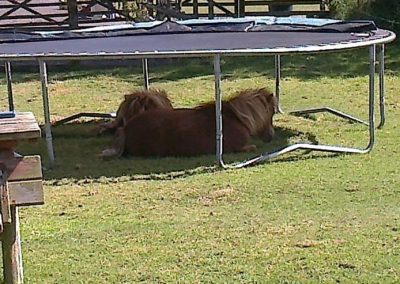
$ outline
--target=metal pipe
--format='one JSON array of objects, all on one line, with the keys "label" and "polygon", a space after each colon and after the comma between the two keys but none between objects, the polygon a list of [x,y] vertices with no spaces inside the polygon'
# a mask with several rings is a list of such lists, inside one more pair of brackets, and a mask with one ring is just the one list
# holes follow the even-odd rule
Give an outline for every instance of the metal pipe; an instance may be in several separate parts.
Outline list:
[{"label": "metal pipe", "polygon": [[222,111],[221,88],[221,77],[220,58],[220,54],[214,54],[214,68],[215,90],[215,98],[216,120],[216,158],[219,166],[225,167],[223,160],[223,132],[222,125],[223,127],[222,115]]},{"label": "metal pipe", "polygon": [[50,112],[49,102],[48,89],[48,85],[47,70],[45,61],[41,60],[39,60],[40,76],[41,82],[41,86],[43,101],[43,107],[44,113],[45,123],[44,127],[47,147],[48,154],[49,158],[50,168],[53,168],[55,163],[55,159],[53,146],[51,129]]},{"label": "metal pipe", "polygon": [[375,74],[376,52],[376,46],[375,44],[370,46],[369,51],[369,133],[370,137],[368,146],[365,149],[365,153],[371,151],[374,145],[375,138],[374,113],[374,101],[375,91],[374,93],[375,85]]},{"label": "metal pipe", "polygon": [[143,72],[144,82],[144,87],[147,91],[149,88],[149,84],[148,67],[148,62],[147,58],[143,58],[142,61]]},{"label": "metal pipe", "polygon": [[6,63],[5,61],[5,69],[7,86],[8,96],[9,109],[10,111],[14,111],[14,103],[13,96],[12,83],[11,64],[8,60]]},{"label": "metal pipe", "polygon": [[363,154],[367,152],[363,149],[360,149],[348,147],[335,146],[325,145],[320,145],[301,143],[289,145],[275,151],[261,154],[261,155],[245,161],[238,164],[234,165],[235,168],[239,168],[244,167],[265,161],[270,160],[284,154],[298,150],[310,150],[326,152],[340,153],[344,153]]},{"label": "metal pipe", "polygon": [[280,88],[281,74],[281,64],[280,55],[275,55],[275,94],[277,101],[277,107],[276,112],[279,113],[283,113],[283,110],[281,109],[280,100],[280,94],[281,86]]},{"label": "metal pipe", "polygon": [[379,100],[380,118],[380,122],[378,126],[378,128],[382,128],[384,126],[385,122],[385,101],[384,94],[385,96],[384,89],[384,70],[385,66],[384,65],[385,45],[383,44],[379,47],[381,47],[379,57]]},{"label": "metal pipe", "polygon": [[317,113],[324,112],[328,112],[344,119],[347,119],[352,122],[360,123],[365,125],[369,125],[369,123],[363,120],[353,116],[337,110],[329,107],[320,107],[318,108],[313,108],[302,110],[295,111],[291,111],[290,114],[297,116],[302,116],[304,115]]},{"label": "metal pipe", "polygon": [[317,145],[301,143],[287,146],[273,152],[260,154],[261,155],[240,163],[231,167],[239,168],[244,167],[272,159],[283,154],[291,152],[299,149],[341,153],[352,153],[363,154],[367,153],[371,151],[374,145],[375,138],[374,117],[374,95],[375,79],[374,81],[375,73],[376,51],[376,45],[371,45],[369,51],[369,117],[368,121],[369,131],[369,142],[366,148],[362,149],[347,147],[334,146],[324,145]]}]

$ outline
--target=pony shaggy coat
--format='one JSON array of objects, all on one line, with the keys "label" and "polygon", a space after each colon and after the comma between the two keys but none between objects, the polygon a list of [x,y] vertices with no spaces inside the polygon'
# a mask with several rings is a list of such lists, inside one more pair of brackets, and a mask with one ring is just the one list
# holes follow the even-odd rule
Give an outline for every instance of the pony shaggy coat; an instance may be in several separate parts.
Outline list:
[{"label": "pony shaggy coat", "polygon": [[[215,103],[213,102],[191,109],[171,109],[161,108],[149,110],[131,118],[124,127],[120,127],[115,134],[112,148],[103,151],[103,157],[120,156],[125,153],[140,156],[188,156],[215,153],[216,147],[216,141],[215,136],[216,132]],[[236,152],[254,150],[256,146],[248,144],[251,135],[257,135],[268,143],[274,135],[272,120],[276,106],[276,101],[272,94],[265,89],[243,90],[228,101],[222,103],[223,125],[223,146],[224,152]]]},{"label": "pony shaggy coat", "polygon": [[99,127],[98,132],[102,133],[106,131],[114,131],[119,127],[124,126],[128,120],[134,116],[146,111],[153,109],[161,108],[172,109],[172,105],[165,91],[156,89],[151,89],[149,90],[142,90],[136,91],[128,95],[125,95],[125,99],[120,105],[116,114],[116,118],[112,122],[103,124]]}]

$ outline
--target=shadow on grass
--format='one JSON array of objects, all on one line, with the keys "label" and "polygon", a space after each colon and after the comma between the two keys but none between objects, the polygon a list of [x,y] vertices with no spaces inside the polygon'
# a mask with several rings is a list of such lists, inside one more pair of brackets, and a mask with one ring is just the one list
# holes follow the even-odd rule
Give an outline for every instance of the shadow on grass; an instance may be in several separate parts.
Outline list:
[{"label": "shadow on grass", "polygon": [[[288,55],[282,56],[282,77],[294,77],[304,80],[308,80],[320,77],[350,77],[367,75],[369,58],[368,48],[330,53],[299,55]],[[49,67],[49,77],[50,83],[54,80],[59,81],[90,78],[94,79],[104,76],[110,76],[122,81],[127,81],[141,85],[143,80],[141,64],[139,60],[133,60],[131,64],[113,65],[112,60],[106,64],[93,61],[89,64],[74,62]],[[205,76],[213,76],[213,67],[212,58],[180,58],[176,59],[155,59],[149,60],[149,67],[150,83],[158,83]],[[272,56],[239,56],[237,57],[222,57],[222,73],[229,79],[247,78],[256,75],[260,75],[273,78],[274,74],[274,60]],[[387,73],[397,73],[400,68],[400,44],[389,44],[386,49],[385,60]],[[18,68],[13,77],[13,82],[17,83],[35,80],[39,78],[37,68]],[[4,73],[0,82],[4,83]]]},{"label": "shadow on grass", "polygon": [[[137,157],[126,157],[105,161],[98,157],[99,153],[111,143],[112,136],[94,136],[95,130],[98,124],[92,123],[67,124],[53,128],[54,143],[57,165],[53,170],[44,170],[44,176],[46,180],[52,180],[53,184],[78,183],[103,182],[130,180],[150,180],[171,179],[221,170],[216,164],[214,155],[205,155],[193,157],[153,157],[149,158]],[[318,143],[314,134],[301,132],[288,128],[276,128],[276,133],[274,141],[267,144],[258,139],[254,139],[252,143],[256,145],[258,149],[255,153],[237,153],[224,155],[225,162],[230,164],[242,161],[266,152],[271,152],[289,143],[294,139],[300,139],[309,143]],[[34,144],[23,143],[18,150],[24,155],[41,154],[45,166],[48,164],[46,148],[44,139]],[[283,161],[289,161],[287,157]]]}]

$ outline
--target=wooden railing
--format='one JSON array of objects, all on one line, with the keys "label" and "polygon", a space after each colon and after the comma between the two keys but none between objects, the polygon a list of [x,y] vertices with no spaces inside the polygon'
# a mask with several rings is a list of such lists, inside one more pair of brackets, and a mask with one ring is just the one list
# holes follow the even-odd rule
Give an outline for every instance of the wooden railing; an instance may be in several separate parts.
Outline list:
[{"label": "wooden railing", "polygon": [[[10,28],[33,29],[41,30],[56,29],[72,29],[80,27],[94,26],[100,23],[111,22],[131,21],[135,20],[125,11],[121,1],[113,0],[62,0],[6,0],[0,0],[0,28]],[[133,0],[126,0],[124,4],[137,3]]]},{"label": "wooden railing", "polygon": [[182,9],[188,14],[192,15],[195,17],[206,17],[210,18],[219,17],[232,17],[255,16],[263,16],[267,15],[282,16],[300,15],[311,16],[326,16],[328,13],[328,0],[234,0],[224,0],[220,1],[216,0],[184,0],[181,4]]},{"label": "wooden railing", "polygon": [[148,19],[176,18],[180,19],[195,18],[234,17],[271,15],[280,16],[299,15],[314,16],[326,16],[328,12],[327,5],[329,0],[124,0],[5,0],[0,0],[0,29],[11,28],[44,30],[71,29],[94,26],[108,22],[135,21],[132,11],[133,6]]},{"label": "wooden railing", "polygon": [[24,27],[28,25],[32,27],[49,26],[55,25],[60,26],[67,24],[66,20],[69,12],[57,9],[60,7],[60,2],[55,0],[43,1],[38,1],[26,0],[22,1],[12,0],[4,0],[0,2],[0,27],[5,28],[12,28]]}]

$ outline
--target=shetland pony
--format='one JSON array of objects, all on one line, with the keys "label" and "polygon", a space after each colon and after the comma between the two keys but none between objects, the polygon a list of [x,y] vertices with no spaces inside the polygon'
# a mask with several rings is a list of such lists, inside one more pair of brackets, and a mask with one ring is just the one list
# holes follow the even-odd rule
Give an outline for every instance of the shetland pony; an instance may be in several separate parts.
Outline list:
[{"label": "shetland pony", "polygon": [[100,125],[98,132],[100,134],[107,131],[113,131],[119,127],[124,126],[129,119],[134,116],[140,114],[145,111],[153,109],[160,108],[172,109],[172,105],[170,101],[167,96],[166,92],[162,90],[152,89],[148,90],[139,90],[125,96],[124,101],[120,105],[118,109],[116,114],[116,118],[111,122]]},{"label": "shetland pony", "polygon": [[[159,108],[150,110],[133,117],[122,127],[118,128],[115,134],[112,148],[104,150],[101,155],[105,158],[112,157],[118,157],[125,153],[137,156],[189,156],[214,153],[216,148],[216,129],[215,102],[211,102],[192,109],[177,109]],[[227,101],[222,102],[223,130],[223,152],[233,152],[250,151],[256,149],[255,145],[248,145],[250,136],[257,135],[266,142],[270,141],[274,135],[273,118],[277,103],[272,93],[263,88],[261,89],[250,89],[241,91],[234,97]]]}]

